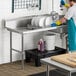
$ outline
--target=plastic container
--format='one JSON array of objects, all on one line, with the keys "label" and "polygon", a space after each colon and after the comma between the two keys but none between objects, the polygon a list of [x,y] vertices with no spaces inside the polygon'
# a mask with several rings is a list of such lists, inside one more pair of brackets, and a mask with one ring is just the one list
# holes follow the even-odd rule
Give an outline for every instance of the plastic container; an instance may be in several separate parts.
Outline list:
[{"label": "plastic container", "polygon": [[55,48],[55,34],[46,34],[44,37],[45,45],[45,49],[49,51],[50,50],[54,50]]},{"label": "plastic container", "polygon": [[38,42],[38,51],[39,51],[43,52],[44,50],[44,43],[43,39],[40,39]]}]

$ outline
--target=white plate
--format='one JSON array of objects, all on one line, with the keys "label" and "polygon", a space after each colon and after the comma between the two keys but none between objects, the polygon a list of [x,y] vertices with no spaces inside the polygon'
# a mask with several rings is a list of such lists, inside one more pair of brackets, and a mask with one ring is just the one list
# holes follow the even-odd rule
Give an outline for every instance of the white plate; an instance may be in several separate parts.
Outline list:
[{"label": "white plate", "polygon": [[45,27],[45,21],[46,17],[41,17],[39,23],[40,28],[41,27]]},{"label": "white plate", "polygon": [[39,15],[35,20],[35,26],[38,27],[39,27],[39,21],[41,17]]},{"label": "white plate", "polygon": [[34,26],[35,26],[35,23],[36,17],[33,17],[31,21],[31,25]]},{"label": "white plate", "polygon": [[45,24],[45,26],[50,26],[48,25],[52,24],[53,21],[51,15],[50,17],[46,17]]}]

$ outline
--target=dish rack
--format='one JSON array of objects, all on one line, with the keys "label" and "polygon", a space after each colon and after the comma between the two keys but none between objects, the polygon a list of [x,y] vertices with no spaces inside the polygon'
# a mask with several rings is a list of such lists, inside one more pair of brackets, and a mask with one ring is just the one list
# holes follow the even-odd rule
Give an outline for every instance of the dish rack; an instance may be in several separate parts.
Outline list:
[{"label": "dish rack", "polygon": [[12,0],[12,13],[13,13],[15,9],[22,9],[35,8],[39,8],[40,11],[41,9],[41,0]]}]

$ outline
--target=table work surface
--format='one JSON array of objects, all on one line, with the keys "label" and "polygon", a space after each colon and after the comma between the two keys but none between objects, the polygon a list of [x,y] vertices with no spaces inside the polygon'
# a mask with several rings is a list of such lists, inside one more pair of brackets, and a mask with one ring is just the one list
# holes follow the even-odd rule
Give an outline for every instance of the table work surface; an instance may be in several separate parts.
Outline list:
[{"label": "table work surface", "polygon": [[37,32],[48,31],[48,30],[52,30],[65,27],[67,25],[60,25],[62,26],[51,27],[47,27],[34,29],[26,29],[26,27],[13,28],[5,27],[10,31],[20,33],[25,34]]},{"label": "table work surface", "polygon": [[48,65],[54,66],[54,67],[63,69],[67,71],[74,72],[76,72],[76,68],[73,68],[63,64],[55,61],[53,60],[51,60],[50,56],[49,58],[45,58],[41,59],[41,63]]},{"label": "table work surface", "polygon": [[76,68],[76,52],[72,52],[72,53],[61,54],[61,55],[52,56],[51,59],[60,63],[64,64],[73,68]]}]

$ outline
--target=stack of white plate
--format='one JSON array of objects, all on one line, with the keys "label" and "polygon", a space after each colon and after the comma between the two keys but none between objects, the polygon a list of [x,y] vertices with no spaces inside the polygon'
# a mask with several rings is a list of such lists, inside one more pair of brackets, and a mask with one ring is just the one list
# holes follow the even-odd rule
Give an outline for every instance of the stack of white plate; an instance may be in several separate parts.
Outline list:
[{"label": "stack of white plate", "polygon": [[52,17],[51,16],[47,17],[49,16],[39,16],[37,17],[33,17],[32,22],[31,20],[31,25],[37,27],[45,27],[50,26],[50,25],[53,21],[52,22]]}]

